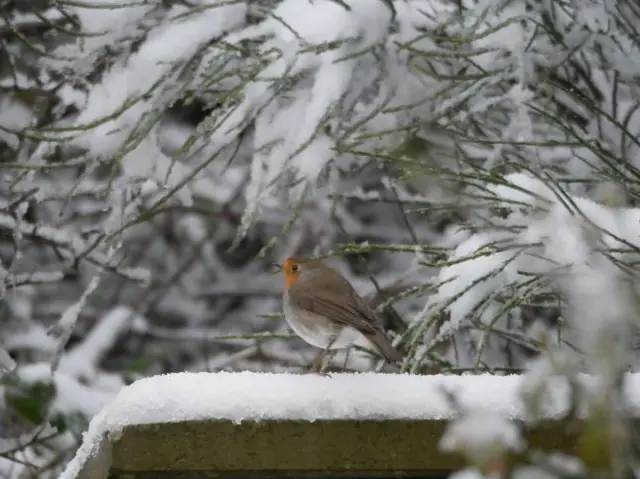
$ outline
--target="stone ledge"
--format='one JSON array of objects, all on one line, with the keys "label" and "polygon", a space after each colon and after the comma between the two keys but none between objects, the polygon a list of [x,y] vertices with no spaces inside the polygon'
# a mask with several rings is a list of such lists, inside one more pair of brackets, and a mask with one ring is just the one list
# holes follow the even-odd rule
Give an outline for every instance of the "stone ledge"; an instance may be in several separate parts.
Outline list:
[{"label": "stone ledge", "polygon": [[[439,452],[438,443],[448,422],[442,420],[398,420],[368,421],[346,420],[294,421],[249,421],[238,424],[230,421],[218,420],[127,426],[111,444],[112,456],[109,478],[116,479],[173,477],[226,477],[256,475],[277,477],[331,475],[337,476],[383,477],[404,476],[441,477],[465,465],[460,457]],[[524,435],[530,445],[543,450],[573,452],[575,437],[566,434],[564,423],[548,421],[536,428],[527,430]]]},{"label": "stone ledge", "polygon": [[[392,477],[396,476],[441,477],[464,466],[462,458],[440,452],[438,445],[448,421],[458,416],[442,391],[450,391],[464,410],[489,413],[519,422],[527,415],[519,393],[522,376],[421,376],[366,373],[333,375],[330,379],[316,376],[241,372],[237,373],[183,373],[145,378],[125,388],[92,421],[74,460],[70,462],[60,479],[144,479],[226,477]],[[547,420],[535,428],[523,429],[524,437],[532,448],[573,454],[577,440],[561,419],[569,410],[570,389],[564,379],[551,377],[541,414]],[[640,374],[629,374],[624,384],[632,418],[640,418]],[[585,375],[579,379],[586,388],[593,381]]]}]

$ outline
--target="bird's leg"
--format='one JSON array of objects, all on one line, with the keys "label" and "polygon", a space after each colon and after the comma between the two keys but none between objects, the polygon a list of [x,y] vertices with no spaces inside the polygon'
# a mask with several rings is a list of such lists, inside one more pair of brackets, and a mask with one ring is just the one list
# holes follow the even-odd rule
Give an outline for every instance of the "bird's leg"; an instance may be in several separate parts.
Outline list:
[{"label": "bird's leg", "polygon": [[348,347],[345,355],[345,359],[343,365],[343,370],[346,370],[347,365],[349,358],[351,350],[351,347]]},{"label": "bird's leg", "polygon": [[331,376],[329,374],[324,372],[325,364],[324,366],[324,361],[331,348],[337,339],[339,334],[335,334],[331,336],[331,337],[327,345],[316,358],[313,363],[309,371],[309,372],[326,376]]},{"label": "bird's leg", "polygon": [[324,369],[325,369],[327,365],[325,361],[327,355],[330,354],[331,350],[332,347],[338,338],[339,334],[339,332],[332,335],[329,342],[328,343],[322,356],[320,374],[322,374],[328,376],[330,375],[326,373],[324,373]]},{"label": "bird's leg", "polygon": [[318,373],[324,357],[326,353],[327,349],[326,348],[321,350],[320,351],[316,356],[311,366],[308,371],[310,373]]}]

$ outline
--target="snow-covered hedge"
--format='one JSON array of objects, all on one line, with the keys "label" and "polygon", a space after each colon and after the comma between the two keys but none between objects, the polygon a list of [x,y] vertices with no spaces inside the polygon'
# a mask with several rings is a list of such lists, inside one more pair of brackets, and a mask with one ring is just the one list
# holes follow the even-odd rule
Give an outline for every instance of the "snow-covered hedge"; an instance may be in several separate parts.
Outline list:
[{"label": "snow-covered hedge", "polygon": [[[292,254],[330,254],[336,267],[385,314],[388,327],[407,356],[403,369],[412,373],[516,370],[532,366],[539,376],[588,368],[602,377],[602,391],[616,391],[622,370],[636,365],[632,346],[637,320],[638,183],[640,116],[638,7],[631,1],[561,0],[310,0],[182,1],[61,0],[30,5],[12,2],[0,5],[0,372],[19,367],[3,379],[2,422],[4,469],[16,475],[33,463],[41,474],[52,473],[67,459],[94,413],[132,379],[164,372],[223,369],[298,370],[315,354],[272,315],[280,309],[280,285],[267,266]],[[12,437],[47,437],[48,448],[22,446],[19,458]],[[346,366],[360,370],[373,366],[365,355],[352,354]],[[59,426],[58,433],[38,427],[47,417]]]}]

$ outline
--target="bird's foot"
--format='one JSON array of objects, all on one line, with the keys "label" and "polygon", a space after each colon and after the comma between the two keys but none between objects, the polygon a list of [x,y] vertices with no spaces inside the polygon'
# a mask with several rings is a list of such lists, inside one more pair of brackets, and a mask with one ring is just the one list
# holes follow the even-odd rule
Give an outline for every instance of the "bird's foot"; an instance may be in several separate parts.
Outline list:
[{"label": "bird's foot", "polygon": [[310,369],[306,374],[315,375],[329,378],[333,377],[330,374],[325,371],[315,371]]},{"label": "bird's foot", "polygon": [[313,374],[327,377],[331,377],[330,374],[325,371],[326,367],[323,360],[325,358],[319,358],[319,360],[316,360],[307,371],[307,374]]}]

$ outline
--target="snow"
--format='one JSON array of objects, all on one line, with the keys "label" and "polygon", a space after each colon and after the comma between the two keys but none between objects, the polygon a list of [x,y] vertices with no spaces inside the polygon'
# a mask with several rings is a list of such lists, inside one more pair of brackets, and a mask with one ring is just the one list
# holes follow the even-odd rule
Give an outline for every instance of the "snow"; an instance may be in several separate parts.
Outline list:
[{"label": "snow", "polygon": [[563,454],[549,454],[542,463],[520,467],[514,472],[513,479],[555,479],[562,477],[585,475],[586,471],[584,466],[580,460],[574,457]]},{"label": "snow", "polygon": [[[127,177],[141,176],[155,178],[166,186],[180,188],[183,181],[191,176],[191,171],[163,154],[156,139],[157,125],[151,128],[151,134],[138,140],[132,140],[131,136],[145,124],[149,111],[169,107],[177,93],[175,89],[164,89],[159,86],[166,79],[176,75],[176,66],[190,58],[207,42],[229,30],[239,27],[246,14],[246,5],[222,5],[212,3],[195,15],[183,6],[174,7],[160,25],[150,31],[139,49],[125,62],[116,64],[88,94],[81,111],[68,131],[75,132],[72,143],[102,158],[122,154],[124,171]],[[87,33],[106,33],[90,37],[82,49],[96,54],[102,48],[118,42],[118,37],[144,31],[142,25],[153,14],[153,6],[143,5],[124,8],[105,0],[104,5],[95,5],[90,8],[79,6],[73,9]],[[216,189],[218,182],[199,179],[190,187],[199,193]],[[58,53],[79,54],[65,44]],[[181,192],[183,201],[189,202],[188,193]],[[80,54],[77,66],[84,59]],[[100,9],[102,13],[96,14],[95,9]]]},{"label": "snow", "polygon": [[[509,419],[525,419],[526,411],[520,395],[524,377],[517,375],[502,376],[486,375],[447,376],[443,375],[424,376],[403,374],[351,373],[332,374],[328,376],[241,372],[235,373],[220,372],[216,373],[177,373],[144,378],[126,387],[92,420],[81,447],[59,479],[72,479],[87,459],[94,454],[105,435],[117,437],[127,425],[224,419],[236,422],[263,420],[305,420],[352,419],[375,420],[395,418],[445,420],[457,418],[459,414],[447,398],[452,393],[463,412],[484,414],[487,421],[469,420],[475,424],[502,424]],[[568,384],[559,377],[553,378],[544,414],[550,418],[557,417],[567,410],[569,394]],[[640,374],[629,374],[626,386],[631,409],[634,414],[640,414]],[[517,449],[520,445],[514,432],[506,426],[501,428],[500,439],[511,448]],[[471,440],[484,433],[492,437],[492,432],[483,430],[471,436]],[[591,378],[582,376],[587,387]],[[470,423],[463,418],[461,424]]]},{"label": "snow", "polygon": [[3,122],[0,129],[0,141],[6,142],[10,147],[17,148],[19,144],[19,140],[18,136],[12,133],[13,131],[18,132],[22,129],[28,127],[31,120],[30,117],[30,110],[18,102],[0,98],[0,109],[3,114]]},{"label": "snow", "polygon": [[[489,234],[476,234],[461,243],[454,251],[450,258],[451,265],[443,269],[438,277],[439,288],[436,294],[431,296],[425,308],[424,315],[434,304],[450,301],[455,298],[450,307],[451,322],[445,324],[440,334],[445,335],[458,328],[462,319],[466,317],[477,305],[479,298],[486,298],[503,287],[507,280],[497,273],[502,269],[504,264],[508,264],[517,253],[513,251],[506,251],[496,252],[494,248],[498,239]],[[513,271],[510,276],[516,276]],[[513,268],[507,268],[510,272]]]},{"label": "snow", "polygon": [[[624,193],[612,187],[602,188],[595,192],[600,203],[590,198],[573,194],[562,183],[528,172],[518,172],[507,175],[487,187],[489,202],[505,211],[506,215],[491,219],[498,227],[476,232],[458,244],[441,267],[436,280],[437,288],[413,321],[421,323],[446,311],[450,317],[437,329],[429,331],[428,336],[432,344],[453,336],[460,337],[463,328],[479,320],[488,328],[509,329],[507,311],[499,296],[511,296],[519,289],[521,295],[536,295],[551,289],[563,297],[565,323],[572,328],[574,337],[563,337],[594,360],[602,350],[615,353],[617,364],[624,364],[627,345],[615,337],[628,337],[628,324],[634,321],[634,286],[630,286],[628,271],[637,263],[640,244],[640,209],[619,206]],[[484,346],[466,363],[471,367],[482,361],[497,366],[503,344],[497,339],[490,340],[484,331],[473,331],[467,337]],[[461,365],[460,357],[451,349],[448,354],[451,361]],[[614,377],[609,372],[604,377]]]},{"label": "snow", "polygon": [[508,450],[520,452],[524,449],[525,443],[521,436],[519,428],[514,422],[494,412],[476,411],[471,414],[467,414],[449,424],[440,442],[440,447],[443,451],[463,453],[474,462],[480,462]]},{"label": "snow", "polygon": [[120,306],[114,308],[105,315],[86,336],[85,340],[70,351],[60,359],[60,367],[67,373],[77,377],[92,378],[98,376],[96,366],[116,342],[121,333],[132,325],[135,319],[140,320],[131,309]]},{"label": "snow", "polygon": [[18,372],[21,380],[27,383],[51,381],[55,385],[56,395],[51,406],[52,411],[69,415],[81,413],[91,416],[97,415],[113,396],[111,391],[100,389],[93,384],[89,385],[83,384],[70,374],[62,371],[55,372],[52,376],[48,363],[36,363],[18,368]]},{"label": "snow", "polygon": [[481,472],[474,468],[467,468],[457,471],[448,477],[451,479],[485,479],[485,476]]},{"label": "snow", "polygon": [[15,369],[16,363],[6,350],[0,345],[0,378],[5,374],[10,372]]}]

